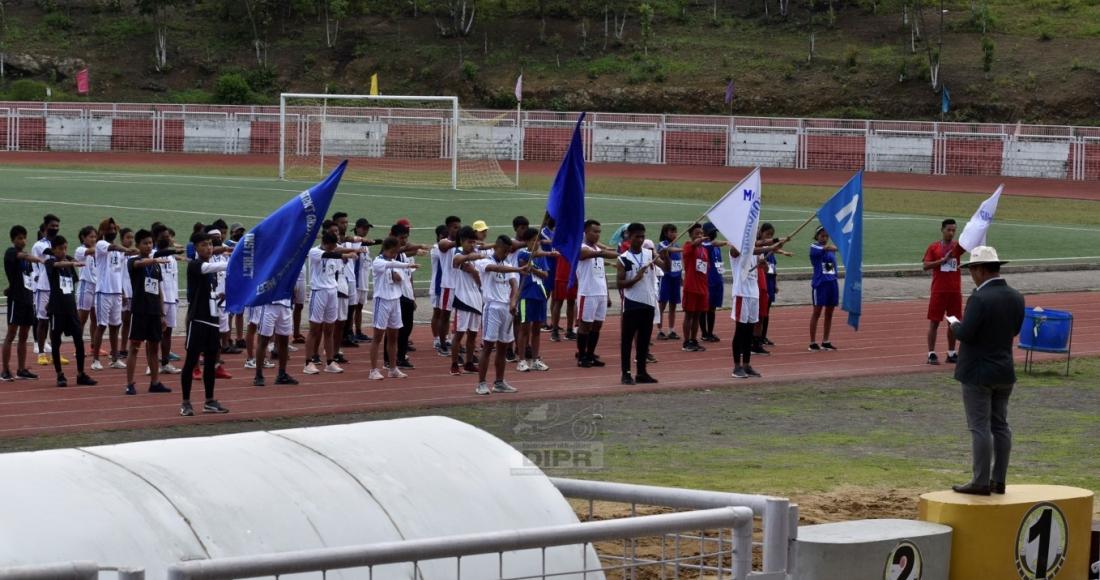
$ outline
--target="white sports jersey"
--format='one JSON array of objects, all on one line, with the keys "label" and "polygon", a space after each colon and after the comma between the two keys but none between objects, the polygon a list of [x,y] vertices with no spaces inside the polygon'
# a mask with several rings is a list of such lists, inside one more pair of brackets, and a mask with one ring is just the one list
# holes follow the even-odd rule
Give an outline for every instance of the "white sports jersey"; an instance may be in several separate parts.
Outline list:
[{"label": "white sports jersey", "polygon": [[[402,288],[407,273],[406,269],[401,267],[402,262],[398,260],[390,260],[380,255],[372,261],[372,271],[374,279],[374,297],[387,300],[400,298],[402,294]],[[399,280],[395,282],[392,277],[395,272]]]},{"label": "white sports jersey", "polygon": [[[40,291],[49,291],[50,287],[44,263],[32,262],[32,270],[35,282],[35,286],[31,290]],[[32,245],[31,255],[36,258],[42,259],[48,249],[52,249],[52,244],[47,239],[43,238]]]},{"label": "white sports jersey", "polygon": [[[347,281],[348,288],[347,291],[349,292],[357,290],[357,274],[358,260],[354,259],[348,259],[344,264],[342,275]],[[361,243],[348,241],[341,244],[345,248],[354,249],[358,250],[362,245]]]},{"label": "white sports jersey", "polygon": [[95,254],[95,260],[97,271],[97,293],[106,294],[122,294],[122,289],[125,257],[123,252],[109,251],[111,244],[104,240],[99,240],[96,245]]},{"label": "white sports jersey", "polygon": [[161,287],[163,294],[163,300],[165,304],[175,304],[179,302],[179,287],[178,262],[174,256],[166,256],[169,260],[167,264],[160,264],[162,279]]},{"label": "white sports jersey", "polygon": [[[734,297],[741,297],[759,299],[758,270],[753,267],[758,259],[758,255],[747,256],[743,263],[744,267],[738,271],[738,267],[739,260],[733,257],[731,252],[730,259],[733,266],[732,276],[736,277],[740,276],[741,284],[731,284],[731,292]],[[762,268],[768,268],[765,264]]]},{"label": "white sports jersey", "polygon": [[[579,260],[577,266],[578,296],[607,296],[607,286],[604,259],[602,255],[585,260]],[[582,248],[599,251],[598,247],[582,244]]]},{"label": "white sports jersey", "polygon": [[441,254],[438,243],[431,247],[429,253],[431,272],[429,290],[429,296],[434,296],[440,291],[442,273],[440,261]]},{"label": "white sports jersey", "polygon": [[308,260],[310,268],[310,285],[313,290],[324,289],[337,289],[337,274],[343,267],[342,260],[327,258],[322,258],[325,251],[322,247],[316,247],[311,249],[308,256]]},{"label": "white sports jersey", "polygon": [[515,280],[518,286],[518,275],[514,273],[494,272],[483,270],[491,265],[509,265],[507,255],[504,260],[499,261],[493,256],[479,264],[484,272],[481,276],[483,297],[486,304],[493,302],[506,303],[510,301],[512,288],[511,281]]},{"label": "white sports jersey", "polygon": [[354,262],[357,264],[358,277],[356,281],[357,289],[361,291],[369,290],[370,285],[370,281],[372,277],[372,265],[373,259],[370,254],[369,250],[369,246],[363,245],[362,248],[366,250],[364,253],[359,254]]},{"label": "white sports jersey", "polygon": [[74,258],[76,262],[82,262],[85,266],[79,270],[79,279],[83,282],[94,285],[96,282],[97,274],[94,248],[90,249],[82,245],[77,247],[74,253]]},{"label": "white sports jersey", "polygon": [[441,272],[440,282],[441,288],[448,288],[452,289],[456,288],[457,271],[453,265],[453,259],[459,249],[457,245],[445,251],[439,251]]},{"label": "white sports jersey", "polygon": [[[466,305],[480,312],[482,309],[482,293],[473,274],[463,269],[454,269],[455,295],[456,300],[460,301]],[[462,265],[464,267],[468,265],[473,267],[479,275],[484,272],[485,260],[468,261]],[[477,254],[477,249],[473,251]]]},{"label": "white sports jersey", "polygon": [[[643,279],[632,286],[623,290],[624,297],[632,301],[653,306],[657,304],[656,272],[661,268],[650,267],[642,275]],[[644,266],[651,263],[654,258],[653,251],[642,248],[639,254],[635,254],[629,250],[620,255],[618,259],[622,263],[625,270],[627,280],[632,280],[638,277],[637,272]]]},{"label": "white sports jersey", "polygon": [[[226,294],[225,293],[226,270],[223,269],[217,272],[217,284],[216,293],[222,295]],[[212,254],[209,260],[210,263],[221,263],[223,262],[228,263],[229,259],[229,254],[223,253],[221,254]]]},{"label": "white sports jersey", "polygon": [[[415,300],[413,281],[413,275],[416,270],[408,269],[404,269],[401,273],[403,278],[402,283],[402,296],[411,300]],[[415,262],[415,258],[406,255],[402,253],[397,256],[397,260],[403,263],[410,264]]]}]

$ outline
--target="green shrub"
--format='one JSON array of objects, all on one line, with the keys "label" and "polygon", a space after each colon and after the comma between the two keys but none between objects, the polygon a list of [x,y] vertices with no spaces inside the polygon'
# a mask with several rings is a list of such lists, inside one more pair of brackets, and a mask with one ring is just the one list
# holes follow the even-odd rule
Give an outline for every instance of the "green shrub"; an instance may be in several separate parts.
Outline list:
[{"label": "green shrub", "polygon": [[47,87],[45,83],[28,79],[20,79],[12,83],[8,92],[10,99],[17,101],[42,101],[46,99],[46,91]]},{"label": "green shrub", "polygon": [[1053,33],[1049,29],[1045,28],[1040,31],[1039,37],[1038,37],[1040,41],[1047,42],[1054,38]]},{"label": "green shrub", "polygon": [[217,79],[214,94],[216,102],[224,104],[244,104],[249,103],[252,99],[251,88],[245,78],[240,73],[229,73],[222,75]]},{"label": "green shrub", "polygon": [[195,88],[178,91],[173,91],[169,93],[168,98],[172,103],[187,104],[207,104],[214,103],[214,95],[202,89]]},{"label": "green shrub", "polygon": [[48,12],[43,19],[44,24],[51,29],[59,31],[67,31],[71,29],[73,25],[73,22],[71,18],[65,14],[60,12]]},{"label": "green shrub", "polygon": [[473,81],[477,78],[480,69],[477,64],[471,61],[464,61],[461,68],[461,72],[462,78],[468,81]]},{"label": "green shrub", "polygon": [[257,68],[249,69],[243,73],[243,77],[251,90],[263,93],[268,93],[277,89],[278,74],[275,68],[270,66],[262,66]]},{"label": "green shrub", "polygon": [[858,67],[859,63],[860,49],[856,46],[850,44],[847,48],[845,56],[845,64],[850,69],[854,69]]},{"label": "green shrub", "polygon": [[981,46],[983,54],[982,60],[983,70],[990,73],[994,59],[994,54],[995,46],[992,40],[987,36],[983,36],[981,42]]}]

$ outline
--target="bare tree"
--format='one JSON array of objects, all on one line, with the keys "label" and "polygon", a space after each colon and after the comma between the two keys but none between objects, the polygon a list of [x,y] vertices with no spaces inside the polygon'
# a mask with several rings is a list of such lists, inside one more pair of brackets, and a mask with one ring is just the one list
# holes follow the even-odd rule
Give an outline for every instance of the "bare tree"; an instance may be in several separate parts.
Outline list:
[{"label": "bare tree", "polygon": [[172,4],[172,0],[140,0],[137,5],[140,12],[152,18],[154,26],[154,67],[158,72],[164,70],[167,66],[167,33],[168,13]]},{"label": "bare tree", "polygon": [[447,23],[442,23],[437,16],[434,21],[442,37],[467,37],[471,32],[475,19],[477,8],[475,0],[446,0],[442,2],[447,18]]},{"label": "bare tree", "polygon": [[340,29],[340,21],[347,16],[349,5],[349,0],[319,0],[321,5],[321,10],[323,18],[325,22],[325,38],[326,46],[330,48],[335,47]]},{"label": "bare tree", "polygon": [[[933,48],[932,43],[926,38],[922,39],[927,55],[929,68],[931,85],[934,90],[938,88],[939,73],[943,47],[944,25],[944,13],[943,0],[939,1],[939,28],[938,33],[937,46]],[[924,25],[924,7],[921,0],[914,0],[914,6],[916,18],[913,20],[921,22],[921,27],[927,29]]]},{"label": "bare tree", "polygon": [[253,43],[257,64],[262,67],[267,65],[267,57],[266,30],[271,18],[269,6],[265,0],[243,0],[253,35]]}]

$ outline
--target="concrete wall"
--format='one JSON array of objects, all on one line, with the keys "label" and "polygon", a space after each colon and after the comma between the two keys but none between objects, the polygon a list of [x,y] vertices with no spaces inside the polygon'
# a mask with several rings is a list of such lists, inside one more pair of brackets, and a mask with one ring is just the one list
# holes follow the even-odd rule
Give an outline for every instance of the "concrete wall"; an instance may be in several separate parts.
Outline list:
[{"label": "concrete wall", "polygon": [[592,162],[633,163],[653,164],[660,162],[661,144],[661,130],[655,126],[647,129],[643,126],[631,128],[622,128],[606,127],[597,125],[592,128]]},{"label": "concrete wall", "polygon": [[1006,176],[1065,179],[1068,173],[1070,150],[1070,140],[1050,141],[1036,141],[1016,139],[1010,139],[1004,143],[1003,153],[1002,174]]},{"label": "concrete wall", "polygon": [[870,133],[866,140],[866,148],[869,160],[868,171],[876,171],[927,174],[931,173],[933,164],[933,139],[932,135],[925,136],[883,133]]},{"label": "concrete wall", "polygon": [[796,168],[798,145],[798,135],[792,130],[777,131],[762,129],[750,129],[739,127],[734,130],[730,154],[729,165],[733,166],[750,167],[754,166]]},{"label": "concrete wall", "polygon": [[518,144],[522,139],[520,130],[514,126],[498,126],[490,122],[482,123],[467,120],[460,125],[457,137],[459,155],[459,159],[495,159],[500,160],[513,159],[516,153]]}]

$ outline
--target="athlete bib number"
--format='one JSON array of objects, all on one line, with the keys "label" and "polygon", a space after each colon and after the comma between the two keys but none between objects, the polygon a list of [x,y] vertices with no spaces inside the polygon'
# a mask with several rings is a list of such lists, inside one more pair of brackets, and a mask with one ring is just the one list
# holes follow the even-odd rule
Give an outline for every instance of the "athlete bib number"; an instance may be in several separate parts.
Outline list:
[{"label": "athlete bib number", "polygon": [[220,312],[219,301],[213,297],[209,299],[209,310],[211,317],[215,318],[220,317]]},{"label": "athlete bib number", "polygon": [[716,271],[719,275],[723,275],[724,273],[724,264],[716,262],[715,267]]},{"label": "athlete bib number", "polygon": [[954,272],[958,270],[958,264],[956,258],[952,258],[941,264],[940,269],[941,272]]},{"label": "athlete bib number", "polygon": [[682,260],[673,260],[670,264],[670,273],[677,273],[682,272],[683,267]]},{"label": "athlete bib number", "polygon": [[823,262],[822,268],[823,274],[836,274],[836,267],[835,263],[831,262]]},{"label": "athlete bib number", "polygon": [[767,274],[771,275],[775,275],[776,273],[775,265],[769,262],[768,265],[767,270]]},{"label": "athlete bib number", "polygon": [[31,274],[22,274],[24,286],[25,290],[34,290],[34,280]]},{"label": "athlete bib number", "polygon": [[59,276],[59,286],[61,290],[62,294],[68,295],[73,293],[73,283],[71,278],[67,276]]},{"label": "athlete bib number", "polygon": [[159,294],[160,290],[159,281],[153,278],[145,278],[144,283],[144,288],[146,293],[154,295]]},{"label": "athlete bib number", "polygon": [[707,273],[708,269],[707,267],[708,265],[707,261],[702,259],[697,259],[695,264],[696,268],[695,268],[697,272],[705,274]]}]

